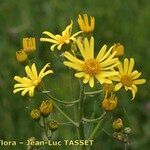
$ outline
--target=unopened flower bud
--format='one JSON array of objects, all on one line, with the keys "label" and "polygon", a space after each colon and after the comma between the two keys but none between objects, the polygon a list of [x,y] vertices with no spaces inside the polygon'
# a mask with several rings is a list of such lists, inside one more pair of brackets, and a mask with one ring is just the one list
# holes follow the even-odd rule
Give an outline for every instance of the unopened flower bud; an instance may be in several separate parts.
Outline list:
[{"label": "unopened flower bud", "polygon": [[102,102],[102,107],[107,111],[111,111],[115,109],[117,105],[117,97],[111,96],[113,97],[107,98],[109,99],[104,99]]},{"label": "unopened flower bud", "polygon": [[39,120],[41,116],[40,111],[37,109],[33,109],[30,114],[31,118],[34,120]]},{"label": "unopened flower bud", "polygon": [[22,50],[16,52],[16,57],[17,61],[22,63],[27,61],[28,57],[26,53]]},{"label": "unopened flower bud", "polygon": [[113,92],[114,90],[114,85],[112,84],[104,84],[103,86],[103,90],[106,94],[106,92],[109,93]]},{"label": "unopened flower bud", "polygon": [[117,139],[120,140],[120,141],[124,139],[124,134],[120,132],[119,132],[117,136]]},{"label": "unopened flower bud", "polygon": [[31,37],[27,38],[23,38],[23,50],[28,53],[28,52],[32,52],[36,50],[36,43],[35,38]]},{"label": "unopened flower bud", "polygon": [[112,51],[112,52],[116,51],[116,54],[114,55],[119,56],[123,56],[124,54],[124,46],[119,43],[115,43],[117,44],[114,44]]},{"label": "unopened flower bud", "polygon": [[49,127],[51,131],[56,131],[57,130],[59,126],[59,122],[54,120],[51,120],[49,123]]},{"label": "unopened flower bud", "polygon": [[40,108],[40,112],[43,117],[47,117],[49,115],[53,109],[53,105],[51,101],[50,100],[46,100],[47,101],[43,101],[41,104],[39,110]]},{"label": "unopened flower bud", "polygon": [[114,132],[113,135],[114,138],[120,141],[123,141],[124,139],[124,134],[120,132]]},{"label": "unopened flower bud", "polygon": [[118,118],[118,119],[113,121],[112,127],[116,130],[118,130],[122,128],[123,126],[123,124],[122,119]]},{"label": "unopened flower bud", "polygon": [[132,130],[130,127],[125,127],[124,129],[124,133],[129,134],[133,131]]}]

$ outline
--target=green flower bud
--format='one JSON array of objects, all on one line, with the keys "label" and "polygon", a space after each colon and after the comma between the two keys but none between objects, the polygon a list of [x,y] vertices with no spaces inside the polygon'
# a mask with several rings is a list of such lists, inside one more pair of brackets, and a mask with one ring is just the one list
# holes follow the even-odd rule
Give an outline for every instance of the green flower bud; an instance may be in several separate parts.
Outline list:
[{"label": "green flower bud", "polygon": [[124,133],[129,134],[133,131],[132,130],[130,127],[125,127],[124,129]]},{"label": "green flower bud", "polygon": [[37,109],[33,109],[30,114],[31,118],[34,120],[39,120],[41,116],[40,111]]},{"label": "green flower bud", "polygon": [[58,121],[53,120],[49,122],[49,127],[51,131],[56,131],[58,129],[59,125]]},{"label": "green flower bud", "polygon": [[123,123],[121,119],[119,117],[118,119],[113,121],[112,127],[117,130],[121,129],[123,127]]}]

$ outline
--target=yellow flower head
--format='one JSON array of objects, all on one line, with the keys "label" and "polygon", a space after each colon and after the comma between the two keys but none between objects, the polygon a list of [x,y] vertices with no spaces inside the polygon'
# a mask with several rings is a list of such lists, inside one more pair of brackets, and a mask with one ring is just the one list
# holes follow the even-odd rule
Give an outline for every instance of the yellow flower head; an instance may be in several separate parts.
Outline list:
[{"label": "yellow flower head", "polygon": [[29,38],[23,38],[23,50],[28,53],[28,52],[32,52],[36,50],[36,43],[35,38],[31,37]]},{"label": "yellow flower head", "polygon": [[85,84],[89,82],[90,87],[94,87],[94,76],[101,84],[106,83],[108,83],[109,84],[113,82],[107,77],[113,76],[118,74],[118,72],[117,71],[113,71],[112,69],[119,64],[118,58],[114,58],[116,52],[113,52],[111,55],[112,47],[107,51],[106,52],[107,47],[108,46],[104,45],[99,52],[96,58],[94,58],[94,39],[92,36],[89,42],[87,38],[85,38],[82,43],[80,39],[77,39],[77,45],[82,55],[83,59],[84,60],[79,59],[75,56],[74,56],[70,53],[66,51],[64,54],[64,57],[68,59],[68,61],[64,61],[63,64],[78,71],[79,72],[75,74],[75,77],[79,78],[83,78],[83,83],[85,83]]},{"label": "yellow flower head", "polygon": [[147,81],[144,79],[138,79],[141,75],[142,74],[137,71],[138,70],[133,70],[135,62],[133,58],[130,58],[130,60],[126,58],[124,59],[124,63],[120,63],[118,66],[118,68],[119,74],[111,78],[113,80],[117,82],[120,82],[115,85],[115,90],[117,91],[123,86],[127,92],[127,90],[130,90],[132,93],[132,100],[134,99],[137,91],[137,86],[135,85],[143,84]]},{"label": "yellow flower head", "polygon": [[116,45],[115,43],[112,51],[116,51],[116,53],[117,51],[116,56],[123,56],[124,54],[124,46],[122,44],[118,43]]},{"label": "yellow flower head", "polygon": [[14,94],[20,91],[22,91],[21,94],[23,96],[28,92],[29,92],[29,96],[31,97],[34,96],[34,91],[37,86],[41,83],[42,79],[45,76],[49,74],[53,73],[53,71],[49,69],[50,70],[45,70],[49,67],[50,67],[49,63],[45,65],[38,75],[37,70],[35,64],[34,62],[31,67],[31,68],[27,65],[25,68],[25,69],[27,76],[28,77],[23,77],[15,76],[14,79],[15,80],[18,82],[20,82],[16,84],[15,83],[13,92]]},{"label": "yellow flower head", "polygon": [[106,111],[110,111],[114,110],[117,106],[117,97],[113,96],[112,97],[105,99],[102,101],[102,106]]},{"label": "yellow flower head", "polygon": [[16,58],[18,62],[25,62],[28,58],[27,54],[22,50],[21,51],[17,51],[16,54]]},{"label": "yellow flower head", "polygon": [[71,43],[69,42],[71,41],[75,41],[76,39],[75,37],[83,31],[81,31],[76,33],[72,35],[71,35],[73,23],[71,20],[70,26],[69,24],[64,31],[63,31],[61,35],[55,34],[57,35],[52,34],[51,32],[45,31],[41,34],[44,34],[48,36],[48,38],[43,38],[45,37],[40,38],[40,41],[49,42],[54,44],[51,46],[51,50],[53,51],[56,45],[57,47],[58,48],[56,49],[61,50],[62,45],[67,44]]},{"label": "yellow flower head", "polygon": [[95,18],[91,16],[90,15],[90,20],[89,22],[88,16],[89,15],[85,14],[83,15],[83,19],[81,15],[79,15],[78,19],[78,23],[80,27],[81,30],[86,33],[90,33],[93,32],[93,31],[95,27]]}]

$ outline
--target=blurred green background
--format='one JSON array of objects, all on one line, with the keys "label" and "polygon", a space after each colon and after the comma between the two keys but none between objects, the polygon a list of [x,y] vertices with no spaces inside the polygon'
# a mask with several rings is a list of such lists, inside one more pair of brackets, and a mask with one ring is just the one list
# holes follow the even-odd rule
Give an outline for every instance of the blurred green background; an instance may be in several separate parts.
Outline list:
[{"label": "blurred green background", "polygon": [[[150,144],[150,118],[149,79],[150,71],[149,66],[150,50],[149,46],[150,34],[150,0],[92,0],[78,0],[74,1],[68,0],[18,0],[20,1],[12,0],[0,0],[0,79],[0,139],[9,140],[15,140],[20,141],[28,138],[34,136],[39,140],[41,136],[41,130],[35,122],[30,119],[29,112],[30,108],[38,104],[43,97],[39,94],[36,95],[35,100],[28,100],[28,97],[22,97],[18,94],[14,95],[12,92],[14,83],[15,83],[13,79],[14,75],[24,75],[24,69],[20,64],[16,62],[15,55],[15,51],[22,49],[22,38],[25,37],[35,36],[38,40],[38,49],[34,61],[38,62],[39,69],[47,62],[51,61],[54,70],[57,73],[49,79],[48,85],[54,94],[61,99],[65,98],[67,99],[71,97],[72,92],[68,83],[70,79],[68,78],[69,72],[54,56],[49,50],[49,44],[45,43],[40,43],[39,41],[42,31],[47,30],[56,33],[60,33],[70,22],[72,18],[77,26],[76,20],[78,15],[79,14],[87,13],[94,16],[96,20],[96,24],[94,36],[96,41],[96,47],[100,47],[104,44],[112,45],[113,43],[118,42],[122,43],[125,47],[125,57],[134,57],[136,61],[136,68],[143,72],[143,77],[147,79],[147,83],[139,87],[139,90],[135,101],[131,102],[130,99],[131,95],[128,93],[123,93],[119,100],[120,106],[119,110],[113,113],[114,118],[116,117],[123,117],[128,126],[132,127],[133,131],[130,139],[131,141],[129,149],[134,150],[149,150]],[[119,150],[124,148],[121,143],[117,142],[103,132],[102,131],[95,141],[92,150]],[[67,126],[61,126],[59,134],[59,139],[69,138],[75,133],[72,133],[73,130],[69,131]],[[11,147],[6,147],[0,146],[0,149],[16,150],[27,149],[23,146]],[[106,129],[112,134],[111,124],[107,122]],[[122,108],[126,109],[126,113],[125,115]],[[87,112],[90,111],[90,107],[87,107]],[[73,86],[77,81],[72,81]],[[99,116],[99,109],[96,115]],[[68,111],[73,108],[68,108]],[[71,149],[70,147],[65,149]],[[62,83],[67,83],[63,85]],[[59,114],[57,116],[59,119]]]}]

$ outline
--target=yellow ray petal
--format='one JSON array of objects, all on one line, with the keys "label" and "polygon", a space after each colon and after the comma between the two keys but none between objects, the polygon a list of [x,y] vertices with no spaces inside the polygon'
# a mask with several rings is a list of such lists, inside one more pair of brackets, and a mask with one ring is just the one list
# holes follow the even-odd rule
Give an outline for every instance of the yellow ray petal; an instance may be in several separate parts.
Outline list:
[{"label": "yellow ray petal", "polygon": [[124,74],[127,74],[129,65],[129,61],[126,57],[124,60]]},{"label": "yellow ray petal", "polygon": [[118,75],[118,72],[116,71],[104,71],[100,74],[104,77],[108,77]]},{"label": "yellow ray petal", "polygon": [[85,38],[83,44],[84,42],[85,55],[86,59],[92,59],[90,53],[90,47],[89,42],[87,38]]},{"label": "yellow ray petal", "polygon": [[14,94],[25,89],[26,88],[16,88],[18,89],[14,89],[13,92]]},{"label": "yellow ray petal", "polygon": [[85,84],[89,82],[90,76],[87,74],[88,75],[84,76],[83,83]]},{"label": "yellow ray petal", "polygon": [[22,97],[23,96],[30,90],[27,88],[25,88],[21,93]]},{"label": "yellow ray petal", "polygon": [[37,78],[38,77],[37,70],[34,62],[31,67],[32,72],[33,74],[33,78]]},{"label": "yellow ray petal", "polygon": [[133,58],[130,58],[130,61],[128,71],[128,75],[130,75],[133,69],[135,62]]},{"label": "yellow ray petal", "polygon": [[71,54],[69,52],[65,51],[64,56],[65,57],[70,61],[74,63],[83,64],[85,63],[81,60],[75,57]]},{"label": "yellow ray petal", "polygon": [[85,73],[83,72],[78,72],[80,73],[75,73],[75,77],[80,78],[84,77],[85,75]]},{"label": "yellow ray petal", "polygon": [[29,90],[29,96],[32,97],[34,96],[34,88],[36,87],[32,86],[34,87],[30,87]]},{"label": "yellow ray petal", "polygon": [[96,58],[96,60],[98,60],[100,62],[104,55],[106,51],[107,47],[107,45],[104,45],[100,50]]},{"label": "yellow ray petal", "polygon": [[121,83],[117,83],[115,86],[115,91],[117,91],[124,85]]},{"label": "yellow ray petal", "polygon": [[23,79],[21,77],[17,76],[16,77],[15,75],[14,80],[18,81],[16,82],[24,83]]},{"label": "yellow ray petal", "polygon": [[67,61],[64,61],[63,64],[78,71],[82,71],[82,66],[77,64],[72,63]]},{"label": "yellow ray petal", "polygon": [[95,77],[91,76],[89,82],[90,87],[92,87],[93,89],[94,85],[94,78]]},{"label": "yellow ray petal", "polygon": [[94,39],[95,38],[91,37],[90,42],[90,55],[93,60],[94,57]]},{"label": "yellow ray petal", "polygon": [[134,84],[138,84],[136,85],[143,84],[147,81],[144,79],[136,79],[138,80],[134,80],[133,83]]},{"label": "yellow ray petal", "polygon": [[46,31],[45,31],[41,33],[44,34],[45,34],[54,39],[57,39],[55,35],[50,32]]},{"label": "yellow ray petal", "polygon": [[83,56],[84,59],[86,59],[85,52],[85,48],[84,50],[83,44],[82,44],[80,39],[77,39],[77,45],[80,51],[82,56]]},{"label": "yellow ray petal", "polygon": [[132,76],[133,81],[134,80],[140,77],[142,73],[137,73],[136,75]]},{"label": "yellow ray petal", "polygon": [[118,66],[119,72],[122,76],[124,74],[123,67],[123,65],[121,61],[119,65]]},{"label": "yellow ray petal", "polygon": [[57,43],[59,43],[57,41],[49,38],[40,38],[40,41],[44,42]]},{"label": "yellow ray petal", "polygon": [[25,68],[26,73],[29,78],[32,79],[34,76],[29,66],[27,65]]},{"label": "yellow ray petal", "polygon": [[100,62],[104,61],[110,54],[112,50],[113,46],[105,53],[107,54],[103,54],[105,55],[101,58]]}]

